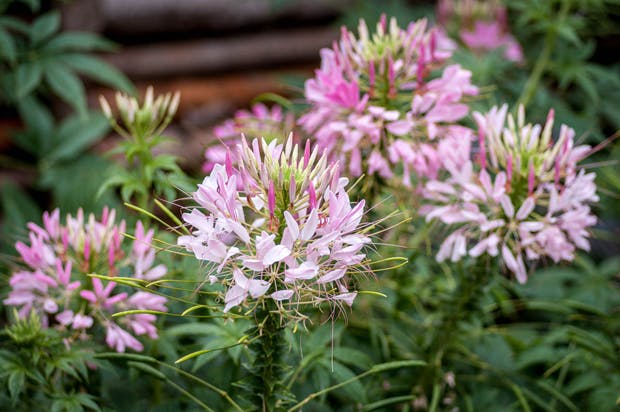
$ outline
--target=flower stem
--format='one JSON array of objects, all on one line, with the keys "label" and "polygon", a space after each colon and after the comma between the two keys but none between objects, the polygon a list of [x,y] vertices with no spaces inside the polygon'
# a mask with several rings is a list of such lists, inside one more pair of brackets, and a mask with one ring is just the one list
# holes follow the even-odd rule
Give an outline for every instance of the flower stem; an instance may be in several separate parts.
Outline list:
[{"label": "flower stem", "polygon": [[441,320],[437,328],[437,333],[431,344],[430,353],[425,379],[428,386],[433,388],[433,399],[438,396],[435,392],[443,384],[442,364],[445,356],[458,335],[463,333],[462,324],[473,317],[480,309],[480,301],[485,287],[487,286],[491,269],[486,264],[479,264],[472,268],[459,267],[458,271],[459,283],[447,306],[448,312]]},{"label": "flower stem", "polygon": [[[539,85],[541,79],[550,61],[552,52],[554,50],[557,37],[557,32],[556,25],[553,25],[548,28],[544,42],[543,49],[538,57],[522,93],[517,102],[517,106],[522,105],[526,107],[533,97]],[[569,1],[563,1],[561,9],[559,13],[557,22],[560,24],[567,17],[569,6]]]},{"label": "flower stem", "polygon": [[257,310],[256,315],[257,324],[254,331],[260,336],[248,347],[254,352],[256,357],[250,371],[251,375],[249,388],[252,392],[247,395],[254,405],[261,405],[260,410],[264,412],[276,412],[285,411],[285,404],[294,401],[294,397],[283,383],[285,372],[285,367],[281,360],[285,349],[284,328],[280,323],[280,317],[273,312],[271,305],[267,305]]}]

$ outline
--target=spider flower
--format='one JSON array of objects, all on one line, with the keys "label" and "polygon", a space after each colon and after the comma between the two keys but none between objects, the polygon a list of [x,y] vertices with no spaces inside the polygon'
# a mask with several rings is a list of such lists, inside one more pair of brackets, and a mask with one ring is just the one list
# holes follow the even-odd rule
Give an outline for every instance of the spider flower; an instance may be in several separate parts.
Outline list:
[{"label": "spider flower", "polygon": [[58,209],[43,214],[43,227],[29,222],[29,242],[17,241],[16,248],[28,268],[16,271],[10,278],[11,291],[3,304],[20,307],[18,313],[23,319],[33,310],[39,314],[44,325],[64,331],[67,342],[77,339],[88,339],[87,331],[96,326],[106,330],[106,344],[122,353],[127,347],[141,352],[143,345],[134,335],[146,335],[152,339],[158,338],[154,324],[156,317],[151,314],[136,314],[113,319],[112,313],[133,309],[165,311],[166,298],[145,292],[128,293],[118,289],[116,282],[87,277],[90,272],[114,277],[121,272],[140,279],[154,280],[166,274],[165,265],[154,265],[155,251],[150,245],[154,230],[145,231],[140,221],[136,224],[135,237],[130,253],[125,254],[122,247],[125,222],[115,223],[115,211],[104,208],[100,221],[92,214],[86,218],[81,208],[75,216],[67,215],[65,225],[60,224],[60,213]]},{"label": "spider flower", "polygon": [[510,115],[506,116],[508,107],[504,105],[500,108],[495,107],[485,114],[473,113],[478,125],[478,149],[474,159],[459,165],[450,159],[444,161],[450,176],[444,181],[434,180],[426,184],[424,193],[429,202],[424,209],[427,221],[437,219],[450,227],[452,231],[443,242],[437,255],[439,262],[448,259],[454,262],[468,255],[475,258],[485,254],[501,257],[501,261],[521,284],[527,281],[526,262],[548,257],[555,262],[572,260],[576,249],[589,250],[589,228],[597,222],[589,205],[597,201],[595,175],[579,168],[577,163],[591,152],[588,146],[574,144],[574,130],[562,124],[557,141],[552,139],[554,116],[551,109],[544,126],[526,124],[523,107],[519,107],[517,121]]},{"label": "spider flower", "polygon": [[270,108],[261,103],[257,103],[252,106],[251,111],[245,110],[240,110],[236,112],[233,119],[229,119],[214,128],[213,132],[215,139],[214,144],[211,145],[204,151],[205,161],[202,168],[205,173],[210,173],[215,165],[219,163],[224,164],[227,152],[235,153],[234,149],[241,141],[241,134],[251,139],[256,138],[263,137],[269,142],[275,139],[280,139],[289,131],[293,129],[295,122],[294,115],[290,112],[285,112],[282,107],[278,105],[274,105]]},{"label": "spider flower", "polygon": [[523,61],[523,53],[520,45],[510,32],[508,25],[507,13],[506,9],[499,1],[459,0],[439,0],[438,5],[438,19],[441,26],[452,35],[460,39],[465,46],[475,52],[482,53],[501,48],[506,59],[519,63]]},{"label": "spider flower", "polygon": [[266,299],[275,302],[284,319],[305,319],[301,309],[306,304],[317,305],[323,302],[352,305],[357,293],[354,289],[356,275],[366,270],[363,247],[371,241],[360,227],[365,201],[352,205],[345,189],[348,179],[339,177],[338,164],[328,164],[325,154],[319,156],[318,148],[311,149],[308,141],[304,149],[293,143],[290,136],[285,144],[255,139],[250,146],[244,138],[237,148],[237,161],[235,169],[229,155],[225,165],[217,164],[192,196],[197,206],[190,207],[182,218],[192,229],[191,235],[181,236],[177,243],[193,253],[197,259],[211,263],[213,268],[209,276],[211,283],[221,283],[226,289],[224,300],[224,313],[239,305],[254,307]]},{"label": "spider flower", "polygon": [[403,184],[410,186],[410,173],[415,172],[418,176],[434,178],[441,165],[438,144],[443,140],[454,141],[471,138],[470,130],[454,124],[468,113],[468,106],[463,103],[465,97],[478,94],[478,89],[470,83],[471,73],[457,65],[447,65],[446,60],[451,56],[454,44],[436,29],[427,29],[426,19],[410,23],[406,29],[400,28],[393,17],[389,22],[383,15],[375,33],[371,35],[364,21],[360,21],[357,37],[343,27],[340,41],[330,49],[323,49],[321,53],[322,63],[314,78],[307,80],[305,86],[305,96],[310,104],[310,110],[298,120],[303,129],[315,137],[319,147],[327,151],[331,159],[339,160],[353,177],[363,174],[377,175],[384,179],[392,179],[401,169]]}]

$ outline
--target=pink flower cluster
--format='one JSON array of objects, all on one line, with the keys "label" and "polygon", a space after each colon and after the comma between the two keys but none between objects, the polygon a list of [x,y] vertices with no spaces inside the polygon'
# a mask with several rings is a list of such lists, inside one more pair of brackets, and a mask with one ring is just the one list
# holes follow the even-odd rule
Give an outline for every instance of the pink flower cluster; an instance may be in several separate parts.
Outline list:
[{"label": "pink flower cluster", "polygon": [[588,229],[597,222],[588,205],[597,201],[595,175],[578,169],[577,163],[591,152],[588,146],[575,146],[574,131],[565,125],[561,126],[558,139],[554,142],[552,136],[554,117],[550,110],[545,126],[526,124],[523,107],[519,108],[517,122],[509,115],[506,122],[507,106],[495,107],[486,114],[474,113],[478,128],[478,150],[474,159],[461,164],[446,159],[445,166],[450,175],[445,181],[433,180],[425,185],[425,195],[429,204],[423,209],[427,222],[436,218],[454,230],[443,242],[437,255],[438,262],[448,259],[454,262],[468,255],[475,258],[485,254],[492,256],[501,255],[502,262],[521,284],[527,281],[526,261],[549,257],[555,262],[573,260],[576,248],[589,250]]},{"label": "pink flower cluster", "polygon": [[86,276],[91,273],[113,276],[123,273],[139,279],[154,280],[166,275],[166,267],[162,264],[154,266],[155,251],[151,246],[153,230],[145,231],[141,221],[136,224],[135,240],[128,255],[121,249],[125,222],[115,223],[115,211],[104,208],[100,221],[92,214],[85,218],[81,208],[75,217],[67,215],[65,226],[61,225],[59,209],[43,214],[43,228],[34,223],[28,223],[29,242],[17,241],[16,248],[28,269],[15,271],[10,279],[11,292],[3,304],[20,307],[18,315],[25,318],[33,310],[39,314],[44,326],[58,329],[64,332],[68,343],[75,339],[89,339],[87,331],[96,325],[106,328],[106,344],[120,353],[127,348],[142,352],[143,344],[133,335],[146,335],[152,339],[158,338],[154,323],[157,317],[152,314],[135,314],[115,319],[111,315],[117,312],[132,309],[166,311],[166,298],[140,291],[130,295],[126,292],[119,292],[115,282],[108,282]]},{"label": "pink flower cluster", "polygon": [[440,23],[448,32],[453,33],[461,39],[465,46],[476,52],[486,52],[500,48],[504,48],[504,58],[519,63],[523,61],[523,53],[520,45],[510,33],[508,25],[506,8],[499,1],[459,0],[439,0],[438,5],[438,19]]},{"label": "pink flower cluster", "polygon": [[197,259],[212,263],[209,279],[211,283],[221,283],[226,287],[224,313],[239,305],[259,305],[263,299],[270,299],[276,303],[284,319],[303,319],[304,315],[299,310],[305,304],[317,305],[323,302],[352,304],[358,292],[350,290],[354,276],[365,270],[364,264],[365,254],[362,249],[370,240],[359,227],[365,202],[352,205],[345,189],[347,179],[339,177],[338,165],[328,163],[325,155],[319,157],[317,148],[311,150],[308,142],[303,150],[289,138],[285,144],[254,139],[251,146],[244,140],[237,147],[236,157],[238,161],[234,166],[230,154],[224,165],[217,164],[192,196],[198,207],[191,207],[182,217],[191,226],[193,234],[180,237],[177,243],[193,253]]},{"label": "pink flower cluster", "polygon": [[227,152],[231,151],[234,156],[236,145],[240,143],[242,134],[250,139],[255,138],[264,138],[269,142],[275,139],[280,139],[288,133],[292,131],[295,125],[295,119],[293,113],[285,112],[281,106],[275,105],[269,108],[260,102],[252,106],[251,111],[243,110],[238,110],[235,114],[233,119],[229,119],[214,128],[213,133],[216,141],[205,150],[205,162],[202,169],[206,173],[210,173],[215,165],[224,163]]},{"label": "pink flower cluster", "polygon": [[[403,184],[409,186],[412,172],[421,177],[435,178],[441,165],[442,150],[463,139],[471,138],[470,130],[454,124],[468,114],[468,106],[462,102],[466,96],[477,95],[478,89],[470,83],[471,73],[457,65],[445,65],[456,45],[436,29],[427,30],[426,19],[410,23],[406,30],[399,28],[394,17],[388,22],[384,15],[372,37],[364,21],[360,21],[358,38],[343,27],[340,41],[331,48],[321,50],[322,64],[315,77],[305,82],[305,97],[311,106],[308,112],[300,118],[299,123],[308,133],[314,136],[320,148],[326,150],[331,159],[339,160],[353,177],[364,173],[390,179],[401,172]],[[444,139],[453,143],[443,146],[439,146]]]}]

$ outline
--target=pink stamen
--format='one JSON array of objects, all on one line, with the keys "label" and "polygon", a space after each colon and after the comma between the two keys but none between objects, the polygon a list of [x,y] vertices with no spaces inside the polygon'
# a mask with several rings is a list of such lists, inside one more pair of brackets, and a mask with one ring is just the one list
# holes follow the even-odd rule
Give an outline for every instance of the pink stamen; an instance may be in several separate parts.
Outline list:
[{"label": "pink stamen", "polygon": [[535,184],[535,171],[534,166],[532,161],[531,159],[529,163],[528,184],[528,195],[530,195],[533,193]]},{"label": "pink stamen", "polygon": [[305,169],[308,165],[310,157],[310,140],[306,140],[306,142],[304,150],[304,167]]},{"label": "pink stamen", "polygon": [[375,67],[374,62],[370,61],[368,71],[369,69],[369,86],[370,90],[369,91],[370,97],[374,97],[375,76]]},{"label": "pink stamen", "polygon": [[231,177],[233,174],[232,160],[230,154],[230,150],[227,150],[226,153],[225,163],[225,167],[226,173],[228,177]]},{"label": "pink stamen", "polygon": [[313,210],[316,206],[316,194],[314,186],[312,182],[309,182],[308,190],[309,200],[309,211]]},{"label": "pink stamen", "polygon": [[478,133],[479,151],[479,163],[481,168],[484,169],[486,168],[486,155],[485,138],[484,131],[480,128]]},{"label": "pink stamen", "polygon": [[274,217],[275,209],[275,188],[274,183],[272,180],[269,184],[268,193],[268,206],[269,212],[271,217]]}]

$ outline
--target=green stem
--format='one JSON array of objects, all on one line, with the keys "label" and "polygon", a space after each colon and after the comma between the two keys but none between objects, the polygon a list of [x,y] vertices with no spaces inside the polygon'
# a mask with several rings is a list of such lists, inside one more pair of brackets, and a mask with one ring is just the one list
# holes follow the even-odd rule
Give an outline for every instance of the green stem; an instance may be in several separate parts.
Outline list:
[{"label": "green stem", "polygon": [[268,306],[256,310],[256,319],[257,325],[254,331],[258,336],[249,347],[254,352],[256,357],[251,369],[250,386],[252,393],[247,394],[254,405],[261,405],[262,412],[276,412],[285,411],[285,402],[295,399],[283,383],[285,372],[285,368],[282,362],[282,357],[285,351],[284,328],[280,323],[280,318],[278,314],[272,311],[276,307]]},{"label": "green stem", "polygon": [[433,399],[437,396],[436,392],[443,380],[442,369],[443,360],[450,347],[454,342],[455,338],[461,331],[460,325],[469,319],[472,314],[480,310],[479,304],[483,289],[487,285],[490,268],[483,263],[469,269],[458,267],[459,284],[447,305],[450,311],[441,321],[437,328],[438,332],[431,346],[431,351],[427,369],[424,379],[427,385],[433,388]]},{"label": "green stem", "polygon": [[[550,26],[546,34],[544,42],[543,49],[537,59],[533,69],[521,95],[518,100],[517,106],[522,105],[526,107],[534,96],[539,85],[541,79],[550,61],[552,52],[554,50],[557,37],[557,31],[556,26]],[[568,1],[564,1],[557,20],[559,25],[566,17],[570,6]]]}]

